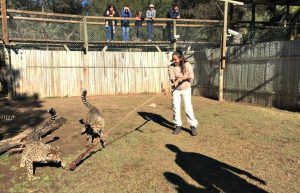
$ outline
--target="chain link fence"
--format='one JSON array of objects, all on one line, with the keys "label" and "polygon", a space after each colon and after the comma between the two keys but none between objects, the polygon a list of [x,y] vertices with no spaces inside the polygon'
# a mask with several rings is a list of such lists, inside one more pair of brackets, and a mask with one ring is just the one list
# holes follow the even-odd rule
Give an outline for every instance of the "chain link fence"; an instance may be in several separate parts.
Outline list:
[{"label": "chain link fence", "polygon": [[[153,35],[150,41],[147,32],[147,20],[142,21],[139,38],[136,33],[135,19],[130,17],[129,41],[124,41],[122,34],[121,22],[122,18],[113,18],[116,23],[114,36],[114,40],[107,40],[106,25],[109,18],[88,16],[56,14],[10,10],[8,14],[8,21],[9,39],[15,49],[65,50],[72,51],[107,51],[168,52],[180,48],[185,51],[189,61],[194,65],[196,77],[193,88],[193,93],[213,98],[218,98],[218,87],[220,52],[223,22],[213,20],[193,20],[181,19],[170,22],[166,19],[158,18],[154,21]],[[299,25],[285,22],[269,23],[257,21],[256,23],[246,22],[232,22],[228,24],[229,29],[239,32],[233,35],[229,33],[227,39],[228,49],[226,59],[226,67],[224,77],[224,98],[229,101],[250,102],[255,104],[288,108],[300,108],[300,79],[299,50],[300,44],[298,40]]]},{"label": "chain link fence", "polygon": [[[82,49],[97,50],[107,49],[111,51],[116,51],[130,49],[133,51],[135,47],[139,51],[162,51],[171,50],[178,45],[191,49],[197,49],[197,45],[207,44],[219,46],[220,36],[222,29],[222,22],[214,20],[209,20],[205,21],[199,20],[178,20],[173,24],[174,21],[168,21],[168,19],[158,18],[152,21],[146,19],[141,21],[142,27],[136,27],[136,18],[126,18],[129,22],[129,36],[128,41],[124,39],[121,23],[125,18],[115,18],[88,16],[57,14],[23,11],[9,10],[8,26],[10,42],[17,44],[15,45],[29,48],[31,46],[35,49],[61,49],[78,50]],[[114,22],[113,33],[107,32],[110,22]],[[149,22],[153,24],[153,30],[151,34],[148,29]],[[111,37],[108,37],[108,33]]]},{"label": "chain link fence", "polygon": [[[286,9],[276,11],[274,17],[268,19],[273,22],[267,22],[259,20],[252,22],[246,22],[232,21],[228,27],[239,34],[227,36],[227,43],[228,47],[227,56],[227,64],[224,77],[224,96],[225,100],[244,102],[248,102],[260,105],[269,106],[273,106],[290,109],[300,109],[300,52],[298,51],[300,47],[299,34],[300,26],[296,15],[294,19],[291,15],[286,15]],[[251,6],[243,6],[244,12],[251,13]],[[255,9],[266,9],[264,5],[259,5]],[[247,19],[251,20],[250,15]]]}]

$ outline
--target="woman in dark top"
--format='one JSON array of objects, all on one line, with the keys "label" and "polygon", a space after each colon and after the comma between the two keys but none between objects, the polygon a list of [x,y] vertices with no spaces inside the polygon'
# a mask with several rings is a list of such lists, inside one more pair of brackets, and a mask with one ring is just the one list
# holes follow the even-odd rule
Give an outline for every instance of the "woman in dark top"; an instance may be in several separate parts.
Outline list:
[{"label": "woman in dark top", "polygon": [[142,13],[141,11],[137,11],[135,19],[136,19],[135,23],[136,31],[136,36],[137,40],[140,40],[141,38],[141,33],[142,21],[145,19],[142,17]]},{"label": "woman in dark top", "polygon": [[[115,20],[106,20],[105,22],[106,34],[106,38],[108,43],[109,41],[114,40],[114,36],[116,29],[117,21]],[[107,9],[104,11],[103,16],[110,17],[118,17],[119,15],[117,11],[115,9],[114,5],[110,4],[111,5],[108,5]]]}]

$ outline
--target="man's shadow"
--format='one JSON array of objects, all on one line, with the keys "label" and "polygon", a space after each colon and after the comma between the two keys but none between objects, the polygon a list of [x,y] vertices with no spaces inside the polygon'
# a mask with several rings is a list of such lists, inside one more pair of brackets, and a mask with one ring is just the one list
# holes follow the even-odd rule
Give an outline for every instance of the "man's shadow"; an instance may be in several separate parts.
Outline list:
[{"label": "man's shadow", "polygon": [[203,189],[201,189],[192,185],[187,182],[180,176],[171,172],[165,172],[164,175],[167,180],[171,182],[171,183],[176,185],[176,189],[178,193],[204,193],[207,192]]},{"label": "man's shadow", "polygon": [[[137,112],[142,118],[148,121],[153,121],[158,124],[173,131],[175,128],[175,127],[174,123],[171,122],[166,119],[160,115],[154,113],[146,112]],[[190,130],[186,128],[182,127],[182,130],[186,132],[190,133]]]},{"label": "man's shadow", "polygon": [[[203,189],[199,189],[186,183],[181,177],[175,174],[169,172],[165,172],[164,175],[169,181],[178,186],[178,191],[183,193],[192,190],[192,192],[208,192],[245,193],[265,193],[268,192],[252,184],[247,180],[243,179],[248,178],[253,181],[258,182],[265,185],[267,183],[265,181],[254,176],[248,172],[229,165],[204,155],[198,153],[190,152],[185,152],[181,150],[176,146],[171,144],[167,144],[166,147],[170,150],[176,153],[176,157],[175,162],[192,178],[199,184],[205,188]],[[243,175],[244,177],[240,177],[239,175]],[[186,187],[188,190],[184,190]]]}]

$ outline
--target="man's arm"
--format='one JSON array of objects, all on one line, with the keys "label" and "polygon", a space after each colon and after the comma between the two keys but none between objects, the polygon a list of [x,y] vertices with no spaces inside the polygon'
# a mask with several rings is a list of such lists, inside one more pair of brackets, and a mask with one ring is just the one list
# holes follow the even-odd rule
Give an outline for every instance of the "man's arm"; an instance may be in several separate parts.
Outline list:
[{"label": "man's arm", "polygon": [[192,81],[190,80],[194,79],[194,73],[192,68],[189,62],[186,62],[185,64],[184,75],[178,79],[179,82],[186,81]]}]

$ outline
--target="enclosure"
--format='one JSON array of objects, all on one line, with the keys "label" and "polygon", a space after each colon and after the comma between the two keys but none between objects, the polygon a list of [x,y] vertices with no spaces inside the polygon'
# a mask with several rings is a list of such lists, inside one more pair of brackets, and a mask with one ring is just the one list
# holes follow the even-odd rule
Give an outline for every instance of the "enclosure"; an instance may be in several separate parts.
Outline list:
[{"label": "enclosure", "polygon": [[[167,69],[172,52],[177,49],[183,50],[187,58],[194,67],[195,77],[193,84],[193,94],[217,99],[220,92],[220,83],[224,89],[224,99],[229,101],[248,102],[265,106],[274,106],[286,109],[299,110],[300,73],[299,56],[298,23],[262,22],[255,21],[243,22],[232,21],[228,23],[229,29],[237,29],[238,35],[227,37],[227,48],[226,57],[220,57],[223,49],[221,44],[223,21],[217,20],[177,19],[157,18],[154,24],[153,41],[147,42],[146,27],[147,21],[144,21],[142,28],[142,39],[136,39],[135,34],[134,18],[128,18],[131,23],[131,33],[130,40],[126,42],[121,41],[121,31],[118,24],[116,30],[116,39],[110,42],[106,42],[105,31],[105,22],[108,18],[97,16],[90,16],[59,14],[40,12],[13,10],[8,9],[7,29],[6,33],[8,44],[2,48],[1,61],[1,76],[2,92],[13,97],[35,96],[40,97],[57,97],[78,96],[82,88],[88,89],[92,95],[152,93],[159,93],[162,86],[167,87],[169,83],[167,75]],[[172,31],[174,37],[179,35],[179,39],[166,42],[166,22],[173,22]],[[222,73],[224,80],[221,84],[220,60],[226,60],[226,67]],[[245,11],[251,10],[251,6],[244,6]],[[120,23],[121,18],[112,18]],[[234,15],[234,11],[230,11],[230,15]]]},{"label": "enclosure", "polygon": [[[134,18],[130,18],[130,41],[122,41],[120,22],[123,18],[108,18],[99,16],[75,15],[8,9],[1,12],[2,21],[0,62],[0,140],[10,139],[25,130],[37,127],[50,117],[45,110],[51,107],[56,109],[58,115],[67,119],[67,123],[42,140],[52,145],[60,147],[63,160],[69,164],[86,149],[86,137],[80,134],[83,126],[79,121],[87,111],[80,98],[81,90],[88,89],[88,101],[100,109],[106,122],[105,130],[109,133],[108,138],[109,144],[105,149],[98,145],[88,157],[84,159],[74,171],[65,170],[55,165],[37,165],[35,175],[38,179],[32,182],[27,181],[26,169],[19,167],[21,154],[10,155],[0,154],[0,189],[4,192],[178,192],[261,192],[296,193],[300,188],[299,160],[300,136],[300,65],[299,14],[290,15],[288,9],[282,15],[282,20],[271,22],[259,21],[255,20],[255,7],[264,6],[258,3],[273,3],[269,0],[245,1],[245,6],[239,8],[249,13],[247,21],[233,21],[237,7],[229,6],[228,28],[237,32],[234,36],[226,33],[224,40],[224,20],[192,19],[178,19],[156,18],[154,24],[153,41],[147,41],[146,30],[147,20],[143,21],[142,36],[139,40],[135,34]],[[192,98],[195,115],[199,121],[198,136],[190,136],[188,123],[184,121],[184,130],[178,135],[171,135],[173,129],[171,99],[170,93],[163,95],[160,90],[169,87],[168,70],[172,53],[178,49],[183,50],[186,58],[192,65],[195,75],[192,85]],[[110,19],[117,21],[115,41],[107,41],[105,34],[105,22]],[[172,41],[166,40],[166,22],[172,22]],[[289,2],[293,5],[299,5],[299,1],[281,1],[275,1],[282,6]],[[221,85],[225,101],[218,102]],[[11,116],[10,120],[5,120],[4,116]],[[224,81],[220,83],[222,72]]]},{"label": "enclosure", "polygon": [[[26,169],[19,167],[21,154],[16,154],[9,157],[5,154],[0,156],[0,169],[1,191],[8,192],[154,192],[255,192],[297,193],[300,187],[299,178],[300,118],[299,114],[272,108],[258,107],[237,103],[221,102],[197,96],[193,97],[195,116],[199,119],[198,136],[192,137],[186,129],[178,135],[172,135],[173,125],[170,104],[170,96],[161,95],[148,103],[131,115],[116,128],[110,131],[117,123],[138,105],[156,95],[120,95],[118,96],[106,96],[88,97],[90,102],[100,108],[107,123],[105,129],[110,132],[108,140],[113,142],[102,150],[100,145],[95,148],[95,152],[77,167],[75,171],[64,170],[60,168],[43,165],[37,166],[35,175],[38,179],[30,183],[27,178]],[[14,135],[21,130],[39,125],[50,116],[44,110],[49,107],[55,107],[58,117],[63,116],[68,120],[62,127],[43,140],[54,146],[58,145],[62,152],[62,157],[68,164],[85,150],[86,141],[85,136],[80,134],[82,126],[78,121],[88,111],[81,102],[80,96],[79,97],[55,98],[7,104],[1,103],[0,112],[13,113],[17,119],[5,123],[5,127],[0,128],[1,137],[6,138]],[[189,128],[184,119],[184,128]],[[153,107],[152,103],[157,105]]]}]

